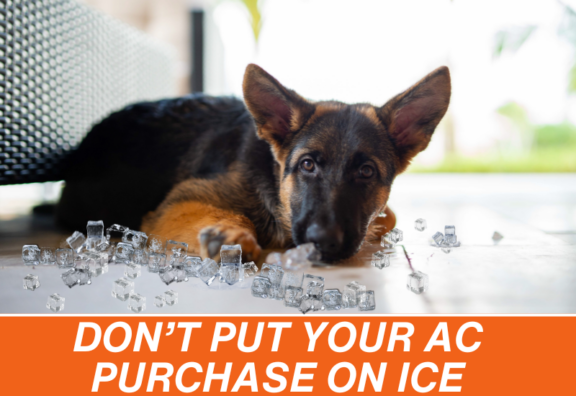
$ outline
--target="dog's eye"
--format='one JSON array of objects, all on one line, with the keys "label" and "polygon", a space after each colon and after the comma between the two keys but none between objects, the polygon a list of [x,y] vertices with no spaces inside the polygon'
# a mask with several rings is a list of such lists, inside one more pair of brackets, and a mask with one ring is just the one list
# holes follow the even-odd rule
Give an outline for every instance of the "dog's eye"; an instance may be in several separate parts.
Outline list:
[{"label": "dog's eye", "polygon": [[359,174],[361,178],[371,178],[374,174],[375,172],[373,167],[372,166],[364,165],[359,170]]},{"label": "dog's eye", "polygon": [[315,165],[313,160],[309,159],[304,159],[301,163],[300,165],[303,170],[307,172],[313,172],[315,168]]}]

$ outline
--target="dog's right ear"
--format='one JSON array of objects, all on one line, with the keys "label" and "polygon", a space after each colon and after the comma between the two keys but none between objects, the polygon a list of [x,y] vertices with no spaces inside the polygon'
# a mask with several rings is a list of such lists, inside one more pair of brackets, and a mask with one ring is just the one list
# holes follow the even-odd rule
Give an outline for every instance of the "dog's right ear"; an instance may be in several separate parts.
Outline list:
[{"label": "dog's right ear", "polygon": [[275,152],[279,151],[282,146],[290,141],[292,137],[304,124],[314,112],[314,106],[295,92],[282,86],[277,80],[260,67],[254,64],[249,64],[246,69],[243,84],[244,99],[248,109],[256,121],[259,137],[270,143]]},{"label": "dog's right ear", "polygon": [[413,157],[427,147],[436,127],[446,112],[450,101],[451,91],[451,85],[449,69],[444,66],[436,69],[410,88],[387,102],[384,106],[379,109],[379,116],[385,125],[394,144],[398,158],[397,173],[404,171]]}]

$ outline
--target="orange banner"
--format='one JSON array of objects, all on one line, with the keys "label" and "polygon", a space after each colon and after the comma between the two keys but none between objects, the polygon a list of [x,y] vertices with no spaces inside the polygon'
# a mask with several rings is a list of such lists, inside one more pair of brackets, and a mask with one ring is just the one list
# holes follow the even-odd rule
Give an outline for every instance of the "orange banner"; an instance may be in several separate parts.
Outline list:
[{"label": "orange banner", "polygon": [[110,395],[130,393],[281,393],[320,392],[316,394],[401,392],[405,394],[457,392],[468,395],[556,394],[573,392],[574,360],[576,353],[576,317],[456,317],[323,316],[233,316],[229,317],[199,316],[82,316],[0,317],[0,378],[0,393],[5,395],[28,394],[61,394],[80,395],[98,393]]}]

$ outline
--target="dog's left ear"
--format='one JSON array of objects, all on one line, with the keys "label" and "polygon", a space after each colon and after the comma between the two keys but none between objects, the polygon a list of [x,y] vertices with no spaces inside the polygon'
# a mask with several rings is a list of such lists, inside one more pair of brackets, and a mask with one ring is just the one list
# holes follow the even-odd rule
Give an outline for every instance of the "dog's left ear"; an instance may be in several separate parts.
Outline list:
[{"label": "dog's left ear", "polygon": [[259,136],[270,143],[275,151],[279,150],[281,146],[288,142],[294,133],[298,131],[314,112],[314,106],[295,92],[282,86],[277,80],[260,67],[254,64],[249,64],[246,69],[243,84],[244,99],[248,109],[256,121]]},{"label": "dog's left ear", "polygon": [[435,128],[445,114],[449,104],[451,92],[451,86],[449,69],[444,66],[438,68],[407,90],[388,101],[384,106],[379,109],[379,116],[386,126],[389,134],[395,146],[399,161],[397,173],[404,171],[413,157],[428,146]]}]

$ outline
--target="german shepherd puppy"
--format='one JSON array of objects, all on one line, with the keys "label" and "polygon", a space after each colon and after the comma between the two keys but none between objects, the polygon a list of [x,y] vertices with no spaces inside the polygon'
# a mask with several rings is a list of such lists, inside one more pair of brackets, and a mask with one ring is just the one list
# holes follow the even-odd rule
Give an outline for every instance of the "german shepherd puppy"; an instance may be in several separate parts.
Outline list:
[{"label": "german shepherd puppy", "polygon": [[[386,206],[394,178],[406,169],[411,159],[428,145],[435,129],[447,110],[451,91],[449,68],[440,67],[381,107],[362,103],[350,105],[335,101],[310,102],[287,88],[257,65],[251,64],[246,69],[243,85],[245,104],[236,98],[190,95],[182,98],[135,104],[111,115],[93,128],[69,160],[66,182],[57,211],[58,222],[69,228],[81,229],[89,219],[102,219],[107,224],[117,223],[190,244],[190,250],[203,256],[217,258],[222,244],[241,244],[244,260],[256,260],[263,248],[284,248],[309,242],[314,243],[322,254],[322,261],[333,262],[353,256],[366,239],[376,239],[395,225],[395,215]],[[387,216],[378,217],[383,210]]]}]

